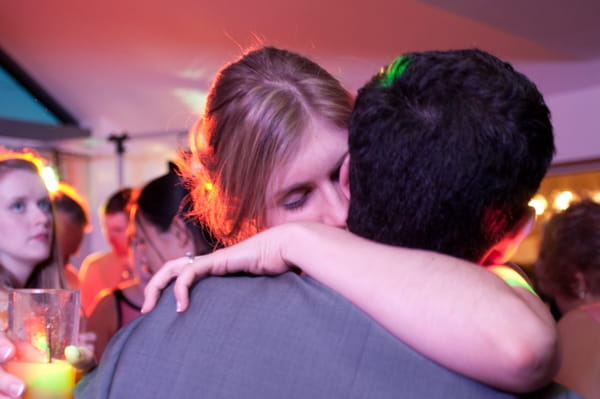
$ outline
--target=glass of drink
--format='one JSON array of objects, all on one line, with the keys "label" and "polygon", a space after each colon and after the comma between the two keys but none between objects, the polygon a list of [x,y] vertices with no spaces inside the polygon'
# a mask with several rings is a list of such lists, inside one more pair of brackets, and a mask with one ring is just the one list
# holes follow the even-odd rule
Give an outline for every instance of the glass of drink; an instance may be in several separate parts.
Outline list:
[{"label": "glass of drink", "polygon": [[78,337],[80,304],[79,291],[62,289],[16,289],[9,292],[8,311],[8,336],[12,339],[16,349],[15,358],[5,363],[5,370],[23,380],[27,386],[23,398],[50,399],[71,399],[77,371],[65,360],[65,347],[77,344]]}]

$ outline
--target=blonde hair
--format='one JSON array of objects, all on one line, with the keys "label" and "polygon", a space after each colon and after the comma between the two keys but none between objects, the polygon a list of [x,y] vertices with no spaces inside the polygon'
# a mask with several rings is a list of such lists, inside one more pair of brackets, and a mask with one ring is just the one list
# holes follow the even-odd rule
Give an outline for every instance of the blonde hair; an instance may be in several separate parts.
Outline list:
[{"label": "blonde hair", "polygon": [[[48,258],[36,266],[25,285],[26,288],[66,288],[67,285],[57,245],[54,221],[55,219],[53,214],[51,252]],[[31,151],[16,152],[0,148],[0,179],[7,174],[16,170],[23,170],[35,173],[41,178],[41,172],[43,165],[43,160],[38,155]],[[11,273],[0,264],[0,288],[14,287],[15,283]]]},{"label": "blonde hair", "polygon": [[192,213],[207,226],[218,241],[227,246],[250,236],[264,228],[265,192],[274,170],[283,164],[299,146],[311,118],[322,118],[337,127],[347,129],[353,102],[352,97],[333,76],[311,60],[292,52],[271,47],[263,47],[247,53],[238,60],[225,66],[218,74],[210,90],[203,116],[190,131],[191,152],[182,155],[179,165],[182,175],[189,186],[194,204]]}]

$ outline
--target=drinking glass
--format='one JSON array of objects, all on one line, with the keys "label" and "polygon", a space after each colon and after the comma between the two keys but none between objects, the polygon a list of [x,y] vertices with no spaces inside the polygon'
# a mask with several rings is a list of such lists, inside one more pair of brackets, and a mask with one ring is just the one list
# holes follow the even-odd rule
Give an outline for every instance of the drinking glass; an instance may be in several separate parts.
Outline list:
[{"label": "drinking glass", "polygon": [[14,289],[9,292],[8,311],[8,335],[16,346],[16,356],[5,364],[5,371],[20,378],[27,384],[23,398],[50,399],[71,399],[77,371],[65,360],[65,347],[76,344],[78,339],[80,306],[79,291],[63,289]]}]

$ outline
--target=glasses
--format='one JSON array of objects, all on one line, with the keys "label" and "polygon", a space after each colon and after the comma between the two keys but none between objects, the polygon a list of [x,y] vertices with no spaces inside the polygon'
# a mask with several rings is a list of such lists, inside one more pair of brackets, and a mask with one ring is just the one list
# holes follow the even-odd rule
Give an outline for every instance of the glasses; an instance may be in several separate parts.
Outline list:
[{"label": "glasses", "polygon": [[[133,225],[135,230],[134,234],[130,237],[129,242],[131,247],[135,250],[137,249],[138,251],[144,248],[149,248],[155,253],[162,264],[166,263],[166,260],[157,246],[151,239],[137,213],[134,217],[135,224]],[[145,264],[142,267],[146,273],[153,274]]]}]

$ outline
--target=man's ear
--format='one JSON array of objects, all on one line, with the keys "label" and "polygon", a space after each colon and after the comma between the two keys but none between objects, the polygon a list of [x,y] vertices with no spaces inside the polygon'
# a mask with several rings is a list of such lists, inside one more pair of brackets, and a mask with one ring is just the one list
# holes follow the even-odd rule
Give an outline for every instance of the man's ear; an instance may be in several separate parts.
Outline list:
[{"label": "man's ear", "polygon": [[349,169],[350,155],[348,154],[347,153],[340,169],[340,186],[343,192],[349,200],[350,199],[349,174]]},{"label": "man's ear", "polygon": [[490,248],[482,258],[479,263],[483,265],[503,264],[509,260],[514,254],[522,242],[531,232],[535,223],[535,209],[529,206],[527,211],[511,231],[507,232],[505,236],[498,242]]}]

